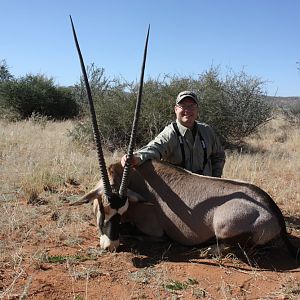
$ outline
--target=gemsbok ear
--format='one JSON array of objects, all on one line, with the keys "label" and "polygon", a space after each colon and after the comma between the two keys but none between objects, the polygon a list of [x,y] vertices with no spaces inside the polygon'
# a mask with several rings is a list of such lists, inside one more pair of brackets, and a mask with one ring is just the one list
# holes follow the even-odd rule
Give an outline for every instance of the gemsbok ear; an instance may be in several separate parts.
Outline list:
[{"label": "gemsbok ear", "polygon": [[127,195],[129,202],[136,203],[141,202],[146,203],[144,202],[148,202],[141,194],[137,193],[130,189],[127,190]]}]

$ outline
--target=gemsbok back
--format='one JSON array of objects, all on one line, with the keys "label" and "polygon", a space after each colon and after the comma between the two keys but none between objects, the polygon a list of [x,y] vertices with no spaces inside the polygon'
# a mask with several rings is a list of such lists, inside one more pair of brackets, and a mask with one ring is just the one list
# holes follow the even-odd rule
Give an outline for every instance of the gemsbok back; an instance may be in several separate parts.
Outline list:
[{"label": "gemsbok back", "polygon": [[101,179],[94,189],[75,202],[69,205],[79,205],[94,200],[94,209],[100,234],[100,248],[112,251],[116,250],[120,244],[119,237],[121,222],[130,222],[136,225],[141,232],[154,237],[161,237],[165,234],[173,240],[184,245],[200,245],[211,240],[216,240],[229,245],[252,246],[264,245],[273,240],[281,238],[292,255],[296,258],[299,251],[289,240],[283,215],[280,209],[268,194],[258,187],[252,184],[235,180],[209,177],[195,174],[181,168],[159,161],[147,161],[136,169],[131,169],[131,161],[136,133],[142,93],[144,73],[150,26],[148,29],[144,53],[139,90],[126,163],[124,168],[118,163],[112,164],[106,169],[89,85],[83,61],[72,20],[71,18],[73,33],[86,85],[99,161]]}]

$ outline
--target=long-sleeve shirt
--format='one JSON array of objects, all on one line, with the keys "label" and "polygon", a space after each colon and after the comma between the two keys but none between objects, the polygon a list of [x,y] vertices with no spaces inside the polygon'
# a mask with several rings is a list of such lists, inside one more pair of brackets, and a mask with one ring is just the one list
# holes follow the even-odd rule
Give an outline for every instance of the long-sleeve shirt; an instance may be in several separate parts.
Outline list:
[{"label": "long-sleeve shirt", "polygon": [[[173,124],[166,126],[162,132],[157,135],[155,139],[150,142],[145,146],[135,152],[140,164],[150,159],[164,160],[174,165],[182,166],[183,165],[185,169],[195,173],[200,173],[207,176],[221,177],[225,161],[225,152],[214,130],[208,124],[196,122],[194,130],[191,130],[176,121],[180,133],[183,138],[184,152],[185,160],[184,165],[182,161],[183,157],[178,135],[175,130]],[[201,143],[199,132],[201,133],[207,149],[207,162],[204,167],[204,154],[205,152]]]}]

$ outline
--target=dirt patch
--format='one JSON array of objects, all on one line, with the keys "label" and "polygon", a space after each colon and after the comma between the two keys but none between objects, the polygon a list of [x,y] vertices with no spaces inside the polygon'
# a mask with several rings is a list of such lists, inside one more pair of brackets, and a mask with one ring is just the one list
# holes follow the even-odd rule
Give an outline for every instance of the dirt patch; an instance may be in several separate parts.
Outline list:
[{"label": "dirt patch", "polygon": [[[98,249],[98,233],[88,205],[71,209],[63,202],[60,207],[51,208],[46,205],[39,206],[32,220],[32,226],[26,230],[17,229],[9,236],[1,237],[2,249],[6,249],[2,254],[0,273],[0,290],[3,299],[170,299],[300,299],[300,269],[283,247],[270,247],[250,252],[241,251],[229,252],[221,257],[216,255],[207,259],[204,249],[185,247],[166,240],[158,242],[125,236],[126,230],[123,229],[122,244],[115,254]],[[293,243],[300,248],[299,220],[294,218],[291,223],[294,229],[291,230]],[[23,200],[21,210],[29,206]],[[80,215],[81,219],[75,219]]]}]

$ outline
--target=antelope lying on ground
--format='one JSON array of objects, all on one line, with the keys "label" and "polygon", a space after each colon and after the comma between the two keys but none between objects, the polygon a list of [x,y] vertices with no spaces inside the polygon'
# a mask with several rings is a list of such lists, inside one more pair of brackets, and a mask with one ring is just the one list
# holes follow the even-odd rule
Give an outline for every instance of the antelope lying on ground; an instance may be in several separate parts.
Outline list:
[{"label": "antelope lying on ground", "polygon": [[131,170],[131,161],[140,107],[149,32],[149,26],[145,46],[140,83],[131,135],[128,150],[128,158],[123,169],[120,163],[110,165],[107,171],[102,150],[99,132],[89,84],[83,60],[73,24],[71,19],[73,33],[86,86],[99,162],[101,179],[96,188],[71,205],[77,205],[94,200],[94,208],[100,233],[100,248],[114,250],[119,246],[119,230],[121,221],[130,221],[146,234],[159,237],[166,233],[171,239],[184,245],[198,245],[215,238],[229,244],[252,245],[263,245],[272,240],[281,237],[292,254],[296,257],[297,251],[289,241],[283,216],[279,208],[266,192],[251,184],[232,180],[208,177],[194,174],[183,169],[159,161],[147,161],[135,170]]},{"label": "antelope lying on ground", "polygon": [[[296,250],[288,240],[284,218],[279,208],[268,194],[253,184],[233,180],[210,177],[195,174],[175,166],[157,161],[148,161],[131,173],[128,186],[128,201],[122,201],[116,197],[111,203],[103,198],[103,181],[99,182],[96,188],[71,205],[76,205],[89,202],[94,200],[94,211],[96,215],[100,233],[100,248],[114,250],[119,246],[119,230],[120,222],[131,222],[143,233],[160,238],[164,233],[173,240],[184,245],[200,245],[215,238],[229,245],[253,246],[265,244],[272,240],[281,237],[292,254],[296,257]],[[109,180],[113,190],[117,190],[121,183],[123,169],[120,163],[109,165],[108,172]]]}]

